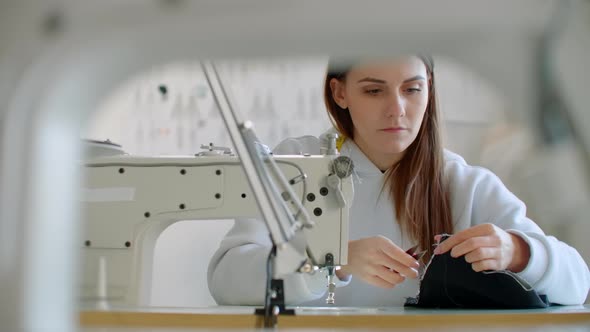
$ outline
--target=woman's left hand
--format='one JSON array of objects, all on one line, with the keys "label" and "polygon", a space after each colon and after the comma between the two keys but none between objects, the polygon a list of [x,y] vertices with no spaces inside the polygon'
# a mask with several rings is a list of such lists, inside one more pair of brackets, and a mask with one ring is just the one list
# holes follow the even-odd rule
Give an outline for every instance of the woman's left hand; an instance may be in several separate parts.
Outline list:
[{"label": "woman's left hand", "polygon": [[[493,224],[480,224],[464,230],[453,235],[437,246],[433,253],[438,254],[442,254],[450,250],[452,257],[458,257],[465,256],[465,260],[472,265],[473,270],[477,272],[488,270],[502,270],[507,269],[514,272],[521,272],[527,265],[530,258],[530,250],[528,244],[519,236],[507,232]],[[435,239],[439,239],[440,235],[436,235]]]}]

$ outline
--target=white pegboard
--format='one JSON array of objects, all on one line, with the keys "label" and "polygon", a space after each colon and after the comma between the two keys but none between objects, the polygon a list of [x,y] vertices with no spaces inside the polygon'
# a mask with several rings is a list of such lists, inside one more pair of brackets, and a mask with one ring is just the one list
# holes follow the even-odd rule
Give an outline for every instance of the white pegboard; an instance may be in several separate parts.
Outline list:
[{"label": "white pegboard", "polygon": [[[96,139],[107,139],[122,144],[126,152],[133,154],[151,155],[174,154],[193,154],[200,151],[200,145],[212,142],[216,145],[231,146],[231,142],[198,63],[190,62],[167,65],[124,83],[101,105],[83,135]],[[257,136],[267,145],[274,146],[284,137],[307,134],[318,134],[329,128],[330,124],[323,104],[322,87],[326,60],[321,57],[278,61],[223,62],[219,64],[220,73],[233,97],[235,108],[242,118],[253,120]],[[165,87],[166,93],[162,93],[161,87]]]}]

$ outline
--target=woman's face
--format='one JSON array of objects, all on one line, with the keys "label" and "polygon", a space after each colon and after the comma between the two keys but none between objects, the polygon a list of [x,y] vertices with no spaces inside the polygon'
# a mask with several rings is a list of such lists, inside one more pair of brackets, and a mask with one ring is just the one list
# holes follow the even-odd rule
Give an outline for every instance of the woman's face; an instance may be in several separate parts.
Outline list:
[{"label": "woman's face", "polygon": [[428,84],[429,79],[426,67],[422,60],[417,57],[406,57],[398,60],[362,63],[354,67],[348,72],[345,81],[334,79],[330,82],[334,99],[338,105],[344,109],[348,108],[354,125],[354,142],[372,159],[381,160],[391,158],[394,162],[400,159],[402,154],[416,138],[424,116],[429,97]]}]

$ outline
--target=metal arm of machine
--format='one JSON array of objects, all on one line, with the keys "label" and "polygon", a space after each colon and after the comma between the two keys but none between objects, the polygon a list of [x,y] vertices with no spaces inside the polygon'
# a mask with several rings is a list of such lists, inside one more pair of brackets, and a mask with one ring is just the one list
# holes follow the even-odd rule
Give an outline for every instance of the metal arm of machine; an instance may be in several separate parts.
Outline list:
[{"label": "metal arm of machine", "polygon": [[[204,73],[229,134],[239,156],[242,166],[255,197],[262,216],[269,230],[273,244],[280,248],[285,248],[285,244],[295,236],[293,230],[289,227],[292,223],[282,203],[276,199],[277,193],[262,162],[256,143],[250,139],[253,134],[252,122],[240,120],[232,108],[227,93],[224,89],[220,78],[213,63],[209,61],[202,61],[201,66]],[[300,257],[301,261],[305,260],[304,253]]]},{"label": "metal arm of machine", "polygon": [[[317,265],[314,256],[306,245],[305,234],[299,231],[304,227],[310,228],[314,225],[307,212],[298,201],[286,180],[274,161],[264,150],[259,148],[258,141],[253,129],[253,124],[249,121],[241,121],[231,105],[230,98],[214,65],[211,61],[202,61],[201,66],[232,140],[241,158],[244,169],[257,201],[264,220],[270,231],[271,239],[276,249],[272,251],[273,258],[272,267],[273,279],[294,270],[310,270],[310,265]],[[297,214],[292,214],[284,203],[285,194],[296,205]],[[336,151],[330,155],[337,155]],[[277,188],[276,183],[282,188]],[[340,194],[340,189],[335,191]],[[340,201],[342,195],[338,195]]]},{"label": "metal arm of machine", "polygon": [[[265,316],[265,327],[276,326],[276,317],[280,312],[284,312],[283,283],[280,275],[295,271],[309,271],[311,264],[317,265],[311,250],[307,249],[307,241],[304,233],[300,231],[303,226],[312,227],[310,219],[302,205],[298,203],[293,192],[281,172],[268,154],[261,153],[256,144],[257,140],[250,121],[240,121],[230,102],[230,98],[224,89],[221,80],[213,63],[208,61],[202,61],[201,65],[225,124],[238,153],[241,158],[241,163],[263,218],[269,230],[273,246],[269,256],[267,281],[264,310],[256,312]],[[278,183],[284,189],[283,193],[293,202],[297,205],[297,214],[293,216],[282,199],[286,196],[281,195],[270,175],[271,171]],[[329,273],[331,282],[334,275],[334,268],[330,260]],[[340,192],[334,181],[329,181],[328,185],[337,192]],[[341,206],[343,201],[342,194],[337,195]],[[333,288],[330,288],[330,297],[333,298]],[[295,220],[300,216],[302,220]],[[265,163],[271,167],[266,168]]]}]

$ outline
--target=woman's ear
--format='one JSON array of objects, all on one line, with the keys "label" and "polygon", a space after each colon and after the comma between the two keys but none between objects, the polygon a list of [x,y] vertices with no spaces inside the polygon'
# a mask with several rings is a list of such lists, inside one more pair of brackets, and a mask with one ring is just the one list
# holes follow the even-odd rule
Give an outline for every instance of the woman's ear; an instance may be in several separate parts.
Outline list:
[{"label": "woman's ear", "polygon": [[345,83],[333,77],[330,81],[330,87],[332,92],[332,96],[334,100],[339,107],[343,109],[347,109],[348,107],[347,101],[346,98]]}]

